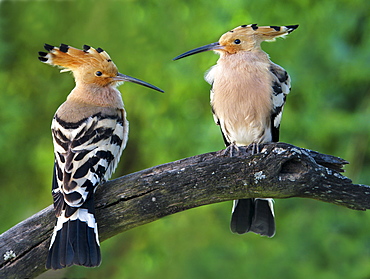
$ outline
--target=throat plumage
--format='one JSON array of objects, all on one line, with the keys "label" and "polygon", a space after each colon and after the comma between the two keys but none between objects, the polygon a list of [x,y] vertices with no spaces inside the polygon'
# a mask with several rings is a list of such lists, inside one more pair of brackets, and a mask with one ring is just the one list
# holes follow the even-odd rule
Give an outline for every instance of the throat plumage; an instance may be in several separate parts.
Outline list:
[{"label": "throat plumage", "polygon": [[265,128],[270,126],[269,122],[269,118],[272,109],[271,90],[271,75],[268,69],[269,64],[259,61],[241,60],[245,63],[241,63],[238,58],[239,63],[234,63],[232,57],[228,55],[227,59],[220,59],[215,67],[214,66],[208,75],[213,75],[213,92],[211,98],[211,104],[216,115],[220,122],[221,127],[230,138],[231,142],[239,143],[239,145],[247,145],[253,142],[264,141]]},{"label": "throat plumage", "polygon": [[112,86],[108,85],[103,87],[99,86],[90,85],[82,84],[76,84],[76,86],[68,96],[67,100],[72,100],[97,106],[102,107],[115,107],[118,109],[123,109],[123,103],[120,91],[115,87],[117,86]]}]

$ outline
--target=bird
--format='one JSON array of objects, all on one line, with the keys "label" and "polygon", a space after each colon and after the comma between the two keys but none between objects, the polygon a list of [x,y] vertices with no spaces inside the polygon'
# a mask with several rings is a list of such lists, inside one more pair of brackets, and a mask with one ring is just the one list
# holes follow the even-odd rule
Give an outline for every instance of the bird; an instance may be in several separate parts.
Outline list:
[{"label": "bird", "polygon": [[[226,146],[232,156],[233,149],[239,150],[238,146],[252,146],[253,153],[259,152],[258,144],[279,141],[279,129],[284,105],[286,101],[286,96],[290,91],[290,77],[284,69],[271,61],[268,54],[261,49],[261,42],[266,41],[273,41],[279,37],[284,37],[296,29],[299,25],[277,26],[259,26],[255,24],[239,26],[223,34],[218,41],[186,52],[172,59],[177,60],[194,54],[212,50],[221,56],[215,65],[205,73],[205,80],[211,85],[210,102],[215,123],[220,126],[221,132]],[[275,233],[275,216],[273,206],[273,200],[269,198],[250,198],[234,200],[230,225],[232,233],[242,234],[252,232],[264,236],[273,237]]]},{"label": "bird", "polygon": [[45,43],[44,47],[47,52],[39,51],[39,60],[44,63],[62,68],[61,72],[71,71],[75,80],[75,86],[68,96],[66,100],[57,110],[52,120],[51,126],[54,149],[54,165],[52,183],[52,193],[54,204],[54,209],[57,219],[51,239],[46,265],[46,269],[59,269],[74,265],[90,267],[100,266],[101,257],[97,223],[95,218],[94,195],[97,187],[109,179],[116,168],[127,142],[129,125],[121,95],[116,87],[126,81],[142,85],[161,92],[165,92],[155,86],[138,79],[120,73],[108,54],[102,49],[84,45],[82,50],[63,44],[57,47]]}]

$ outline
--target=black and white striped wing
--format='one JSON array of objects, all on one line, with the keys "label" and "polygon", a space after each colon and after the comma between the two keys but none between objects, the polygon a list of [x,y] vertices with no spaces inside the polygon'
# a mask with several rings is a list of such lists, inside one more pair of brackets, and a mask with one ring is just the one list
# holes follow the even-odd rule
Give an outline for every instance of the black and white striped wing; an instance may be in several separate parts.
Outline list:
[{"label": "black and white striped wing", "polygon": [[117,165],[127,141],[127,123],[122,117],[116,116],[104,116],[99,113],[75,123],[64,122],[64,121],[55,116],[52,123],[52,128],[55,158],[55,173],[53,181],[53,193],[56,216],[60,216],[62,210],[66,210],[65,215],[67,217],[72,215],[78,207],[82,206],[85,201],[89,198],[96,189],[99,184],[109,179]]},{"label": "black and white striped wing", "polygon": [[272,86],[272,92],[273,110],[271,116],[271,133],[273,142],[279,142],[279,131],[283,110],[284,105],[286,101],[286,96],[290,91],[290,78],[287,72],[283,68],[276,64],[272,63],[270,69],[270,73],[271,71],[273,77]]}]

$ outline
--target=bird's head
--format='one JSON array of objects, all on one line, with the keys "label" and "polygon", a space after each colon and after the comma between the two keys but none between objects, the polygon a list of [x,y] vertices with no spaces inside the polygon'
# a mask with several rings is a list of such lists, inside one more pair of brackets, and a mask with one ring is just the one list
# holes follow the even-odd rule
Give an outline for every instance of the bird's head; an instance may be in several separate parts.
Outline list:
[{"label": "bird's head", "polygon": [[286,36],[297,28],[298,28],[298,25],[282,26],[264,26],[260,27],[255,24],[251,24],[249,25],[244,25],[237,27],[233,30],[229,31],[221,36],[218,42],[213,43],[191,50],[180,55],[172,60],[176,60],[198,53],[211,50],[225,54],[234,54],[241,51],[251,51],[255,49],[259,49],[262,41],[273,41],[277,38]]},{"label": "bird's head", "polygon": [[40,61],[54,66],[58,66],[62,68],[61,72],[72,71],[76,81],[76,83],[93,84],[99,86],[117,86],[118,84],[126,81],[136,83],[153,89],[162,92],[162,90],[150,84],[135,78],[119,73],[118,69],[111,59],[107,52],[100,48],[96,49],[90,46],[84,45],[82,50],[68,46],[69,45],[61,44],[58,48],[51,45],[45,44],[44,48],[49,52],[39,52],[40,57],[39,58]]}]

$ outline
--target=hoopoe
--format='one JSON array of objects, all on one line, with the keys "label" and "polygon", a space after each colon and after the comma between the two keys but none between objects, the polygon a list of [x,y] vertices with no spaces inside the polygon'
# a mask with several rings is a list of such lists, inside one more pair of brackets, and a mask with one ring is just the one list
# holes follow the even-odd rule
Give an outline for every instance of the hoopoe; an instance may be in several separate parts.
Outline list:
[{"label": "hoopoe", "polygon": [[110,178],[118,163],[122,152],[126,145],[129,125],[120,92],[115,88],[126,80],[163,92],[162,90],[150,84],[135,78],[121,74],[107,53],[101,48],[95,49],[85,44],[82,50],[63,44],[58,47],[45,44],[44,48],[49,52],[39,52],[39,60],[45,63],[62,68],[61,72],[72,71],[76,85],[68,96],[66,101],[59,107],[54,116],[51,127],[53,139],[55,159],[52,186],[52,192],[57,220],[51,240],[46,268],[59,269],[73,265],[92,267],[100,265],[101,259],[97,225],[94,215],[94,193],[97,187]]},{"label": "hoopoe", "polygon": [[[279,128],[286,97],[290,90],[290,77],[284,69],[270,60],[268,54],[261,49],[260,44],[264,41],[272,41],[279,37],[283,37],[295,30],[299,25],[281,26],[266,26],[260,27],[254,24],[240,26],[222,35],[217,42],[194,49],[177,56],[174,60],[205,51],[213,50],[221,56],[215,65],[205,74],[205,80],[211,84],[211,105],[215,123],[220,126],[224,141],[228,148],[253,144],[255,146],[262,143],[279,141]],[[242,234],[250,231],[262,235],[273,237],[275,233],[275,225],[273,205],[273,199],[253,198],[255,199],[243,199],[234,201],[230,226],[232,232]]]}]

